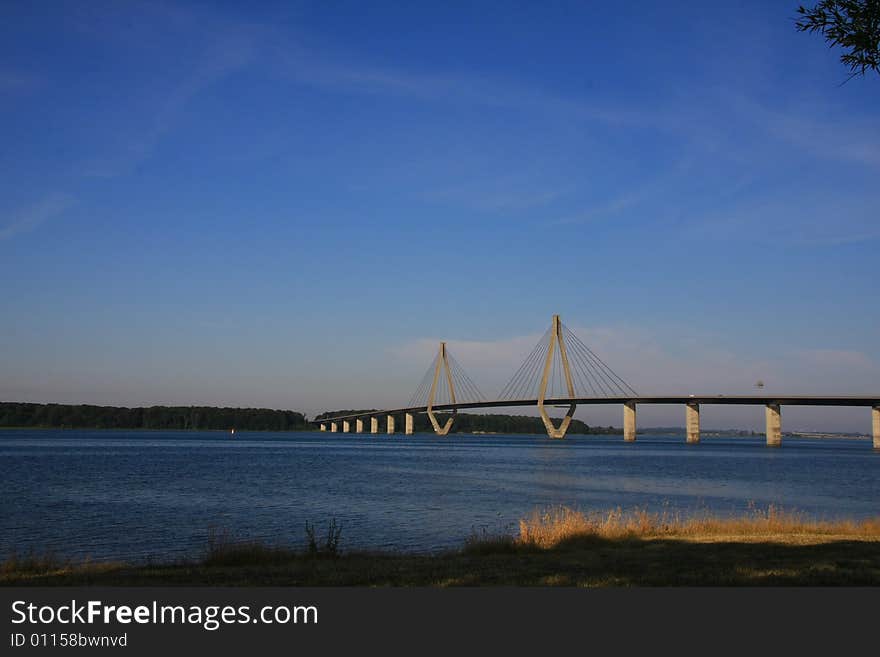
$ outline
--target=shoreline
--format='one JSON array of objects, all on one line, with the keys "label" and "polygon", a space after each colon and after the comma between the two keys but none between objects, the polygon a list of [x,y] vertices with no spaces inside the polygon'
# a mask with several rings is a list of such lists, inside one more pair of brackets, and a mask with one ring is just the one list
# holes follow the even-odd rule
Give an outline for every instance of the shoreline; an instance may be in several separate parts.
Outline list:
[{"label": "shoreline", "polygon": [[472,535],[460,549],[430,554],[339,550],[341,529],[332,520],[327,531],[307,527],[308,547],[304,550],[270,546],[257,542],[229,540],[225,535],[211,537],[202,560],[142,564],[65,562],[39,556],[13,557],[0,563],[0,586],[393,586],[397,587],[502,586],[801,586],[880,586],[880,516],[868,520],[815,521],[770,507],[741,517],[723,518],[706,515],[691,518],[620,509],[586,514],[561,506],[522,518],[518,535]]},{"label": "shoreline", "polygon": [[[59,431],[138,432],[208,433],[231,434],[228,429],[183,429],[88,427],[30,426],[0,426],[0,431]],[[841,432],[794,431],[781,433],[783,438],[813,440],[872,440],[872,435]],[[304,433],[325,433],[329,437],[359,436],[364,437],[388,437],[384,432],[378,434],[350,432],[321,432],[316,429],[290,429],[280,430],[258,429],[236,429],[236,434],[253,433],[299,434]],[[706,429],[701,434],[702,439],[726,438],[735,439],[751,439],[764,437],[764,433],[759,431],[737,430],[718,430]],[[529,436],[546,437],[546,434],[539,433],[484,431],[457,432],[453,430],[447,435],[466,436]],[[668,437],[684,437],[687,429],[683,428],[678,432],[666,430],[662,431],[638,430],[637,436]],[[623,434],[623,428],[619,432],[571,433],[566,437],[618,436]],[[412,435],[436,435],[430,431],[415,431]],[[393,435],[405,435],[401,432]]]}]

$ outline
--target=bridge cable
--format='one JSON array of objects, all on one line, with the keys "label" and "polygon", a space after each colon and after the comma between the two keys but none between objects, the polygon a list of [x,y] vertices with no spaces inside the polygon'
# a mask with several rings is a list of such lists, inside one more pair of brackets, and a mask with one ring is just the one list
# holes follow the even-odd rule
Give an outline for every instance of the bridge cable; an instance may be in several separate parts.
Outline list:
[{"label": "bridge cable", "polygon": [[549,350],[552,337],[552,331],[548,331],[548,335],[540,356],[533,365],[527,378],[523,392],[523,398],[536,398],[539,393],[541,380],[546,360],[546,355]]},{"label": "bridge cable", "polygon": [[598,364],[608,375],[612,380],[616,381],[624,395],[629,394],[637,395],[638,393],[624,380],[613,370],[594,352],[585,344],[578,339],[576,335],[565,327],[568,332],[571,336],[574,342],[580,345]]},{"label": "bridge cable", "polygon": [[499,399],[509,400],[524,399],[523,392],[526,388],[534,375],[534,371],[541,361],[546,352],[546,348],[549,343],[551,329],[548,329],[507,384],[504,387],[499,395]]},{"label": "bridge cable", "polygon": [[576,349],[572,349],[572,359],[571,359],[575,366],[575,374],[584,393],[589,389],[593,396],[600,396],[594,384],[595,380],[588,370],[585,370],[584,366],[578,356]]},{"label": "bridge cable", "polygon": [[603,374],[603,373],[594,367],[591,360],[579,343],[571,340],[571,351],[575,357],[575,361],[579,369],[587,374],[596,384],[599,390],[598,396],[614,396],[614,388]]},{"label": "bridge cable", "polygon": [[626,396],[630,394],[637,395],[636,391],[603,361],[585,344],[577,337],[577,335],[566,326],[562,325],[563,331],[566,338],[566,342],[572,344],[588,362],[592,363],[594,369],[599,374],[612,390],[619,392],[621,396]]},{"label": "bridge cable", "polygon": [[546,355],[549,348],[552,332],[548,331],[545,341],[541,344],[541,348],[539,352],[523,378],[522,386],[519,390],[517,395],[519,399],[529,399],[537,396],[540,385],[540,376],[546,361]]},{"label": "bridge cable", "polygon": [[520,382],[528,369],[532,360],[533,360],[541,349],[541,345],[546,334],[545,332],[545,336],[538,342],[513,376],[504,387],[499,395],[499,399],[514,399],[513,394],[519,390]]},{"label": "bridge cable", "polygon": [[613,381],[608,378],[601,369],[598,368],[593,360],[578,342],[572,341],[572,351],[578,355],[579,363],[593,376],[602,392],[602,396],[615,396],[615,393],[619,392],[619,386],[615,385]]},{"label": "bridge cable", "polygon": [[[427,397],[430,389],[430,384],[433,379],[434,371],[439,353],[432,361],[421,382],[409,402],[408,407],[416,407],[426,405],[427,401]],[[423,401],[426,403],[419,403]]]},{"label": "bridge cable", "polygon": [[447,351],[447,357],[451,367],[453,378],[464,393],[463,399],[476,402],[486,400],[486,398],[458,361]]}]

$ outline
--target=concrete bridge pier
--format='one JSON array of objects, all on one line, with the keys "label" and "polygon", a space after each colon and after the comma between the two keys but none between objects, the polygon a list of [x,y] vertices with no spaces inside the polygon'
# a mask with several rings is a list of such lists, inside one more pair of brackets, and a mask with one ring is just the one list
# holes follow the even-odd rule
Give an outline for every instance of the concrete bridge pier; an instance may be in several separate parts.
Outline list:
[{"label": "concrete bridge pier", "polygon": [[337,432],[338,430],[338,426],[336,422],[331,422],[331,432]]},{"label": "concrete bridge pier", "polygon": [[356,433],[362,433],[364,429],[364,423],[362,419],[357,417],[355,427],[356,425]]},{"label": "concrete bridge pier", "polygon": [[414,431],[414,415],[411,413],[405,413],[405,435],[412,435]]},{"label": "concrete bridge pier", "polygon": [[698,444],[700,441],[700,408],[698,403],[688,403],[686,406],[686,440],[687,444]]},{"label": "concrete bridge pier", "polygon": [[378,418],[374,416],[370,418],[370,430],[371,434],[377,434],[378,432]]},{"label": "concrete bridge pier", "polygon": [[387,434],[394,434],[395,430],[395,421],[394,416],[389,414],[387,417]]},{"label": "concrete bridge pier", "polygon": [[321,423],[320,426],[320,431],[324,432],[327,431],[327,426],[325,423]]},{"label": "concrete bridge pier", "polygon": [[636,403],[631,401],[624,404],[624,411],[623,415],[624,425],[624,442],[634,442],[636,439]]},{"label": "concrete bridge pier", "polygon": [[880,449],[880,406],[874,406],[872,409],[872,418],[873,440],[873,449]]},{"label": "concrete bridge pier", "polygon": [[765,417],[766,421],[766,445],[769,447],[780,447],[782,443],[781,416],[781,409],[779,404],[771,403],[766,405]]},{"label": "concrete bridge pier", "polygon": [[351,428],[350,423],[348,420],[343,420],[343,432],[350,432]]}]

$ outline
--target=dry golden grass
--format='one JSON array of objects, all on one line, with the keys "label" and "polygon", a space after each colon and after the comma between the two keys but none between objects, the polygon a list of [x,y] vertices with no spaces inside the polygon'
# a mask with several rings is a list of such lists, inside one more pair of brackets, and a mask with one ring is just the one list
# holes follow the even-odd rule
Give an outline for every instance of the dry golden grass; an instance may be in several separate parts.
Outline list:
[{"label": "dry golden grass", "polygon": [[748,514],[730,518],[713,516],[707,512],[684,517],[677,513],[663,512],[651,512],[641,509],[626,511],[618,508],[602,512],[585,513],[563,506],[535,512],[519,522],[519,536],[515,539],[518,544],[546,549],[555,547],[566,541],[589,538],[614,539],[634,538],[643,539],[670,538],[709,541],[735,538],[741,540],[766,540],[777,537],[788,542],[799,542],[798,538],[811,542],[824,539],[857,538],[864,540],[880,540],[880,517],[866,520],[817,521],[806,518],[803,514],[783,510],[771,504],[766,510],[752,507]]},{"label": "dry golden grass", "polygon": [[50,576],[62,576],[73,573],[84,573],[97,574],[111,571],[120,567],[120,564],[112,562],[102,562],[98,563],[87,560],[77,562],[67,559],[61,560],[51,553],[38,554],[31,552],[23,556],[14,553],[0,563],[0,583],[11,578],[29,579]]}]

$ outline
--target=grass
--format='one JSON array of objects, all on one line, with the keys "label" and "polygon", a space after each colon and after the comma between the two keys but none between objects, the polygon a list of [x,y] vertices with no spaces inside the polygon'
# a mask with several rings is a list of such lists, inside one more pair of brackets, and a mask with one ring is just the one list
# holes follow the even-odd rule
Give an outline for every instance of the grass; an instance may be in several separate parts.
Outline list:
[{"label": "grass", "polygon": [[814,541],[822,537],[859,538],[880,540],[880,517],[861,521],[814,521],[801,513],[788,511],[770,504],[766,510],[752,506],[749,513],[738,517],[722,518],[712,515],[707,511],[694,515],[685,516],[667,511],[653,512],[637,509],[628,512],[618,508],[608,511],[588,514],[562,506],[534,513],[519,522],[520,530],[516,541],[522,545],[532,545],[545,549],[555,547],[570,539],[601,538],[610,540],[675,538],[705,541],[720,538],[734,538],[738,540],[749,540],[773,538],[780,542],[793,543],[800,538]]},{"label": "grass", "polygon": [[720,518],[706,514],[684,517],[669,513],[616,509],[588,514],[561,506],[523,517],[517,535],[474,535],[458,550],[431,555],[339,551],[340,529],[333,521],[320,541],[313,525],[308,528],[309,548],[303,551],[270,546],[257,542],[232,540],[225,534],[213,534],[202,560],[158,565],[76,564],[47,557],[12,558],[0,565],[0,585],[83,585],[374,586],[444,586],[513,585],[544,586],[814,585],[880,585],[880,518],[864,521],[815,522],[799,514],[769,506],[736,518]]},{"label": "grass", "polygon": [[14,553],[4,561],[0,563],[0,584],[13,584],[33,578],[40,578],[65,573],[95,574],[105,572],[111,572],[124,565],[116,562],[92,562],[88,560],[77,562],[67,559],[60,559],[50,552],[39,554],[30,552],[24,556]]}]

